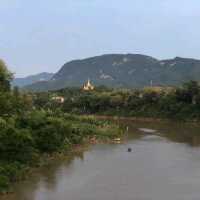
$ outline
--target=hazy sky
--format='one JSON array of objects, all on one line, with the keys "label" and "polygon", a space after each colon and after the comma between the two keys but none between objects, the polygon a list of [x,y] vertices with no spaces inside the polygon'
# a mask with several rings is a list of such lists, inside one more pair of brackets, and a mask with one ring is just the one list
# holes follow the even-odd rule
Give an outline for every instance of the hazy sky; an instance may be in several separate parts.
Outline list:
[{"label": "hazy sky", "polygon": [[16,72],[17,77],[44,71],[55,72],[67,61],[74,59],[88,57],[108,53],[138,53],[150,55],[159,58],[169,58],[177,56],[200,58],[200,0],[0,0],[0,58],[4,59],[11,70]]}]

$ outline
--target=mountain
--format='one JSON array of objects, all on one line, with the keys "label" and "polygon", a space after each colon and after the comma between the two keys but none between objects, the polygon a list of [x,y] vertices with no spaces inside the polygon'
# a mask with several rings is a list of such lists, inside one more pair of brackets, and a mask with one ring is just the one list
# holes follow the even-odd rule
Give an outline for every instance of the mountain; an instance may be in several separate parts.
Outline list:
[{"label": "mountain", "polygon": [[64,64],[62,68],[48,81],[36,83],[28,86],[27,85],[26,89],[37,90],[53,90],[62,88],[67,87],[76,86],[80,87],[89,77],[95,85],[105,85],[111,87],[125,87],[129,88],[132,87],[137,88],[146,86],[150,85],[151,81],[154,85],[161,85],[166,86],[177,85],[181,84],[186,81],[193,80],[200,81],[200,60],[194,59],[177,57],[172,59],[164,60],[159,60],[155,58],[149,56],[136,54],[109,54],[85,59],[81,60],[75,60]]},{"label": "mountain", "polygon": [[24,86],[34,84],[38,82],[44,81],[48,81],[52,78],[54,74],[52,73],[43,72],[43,73],[38,74],[29,76],[22,78],[15,78],[12,83],[13,86],[24,87]]}]

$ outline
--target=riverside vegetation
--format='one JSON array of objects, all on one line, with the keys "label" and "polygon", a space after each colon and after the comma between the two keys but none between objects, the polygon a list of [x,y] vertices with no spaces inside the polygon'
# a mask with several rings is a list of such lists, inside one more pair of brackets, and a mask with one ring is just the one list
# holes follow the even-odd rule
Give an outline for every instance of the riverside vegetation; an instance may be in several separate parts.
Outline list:
[{"label": "riverside vegetation", "polygon": [[54,153],[69,152],[75,145],[83,143],[91,138],[104,139],[119,137],[121,133],[121,129],[117,126],[107,121],[103,121],[95,120],[95,118],[89,117],[82,117],[62,112],[62,110],[52,107],[38,106],[41,99],[36,98],[37,95],[33,94],[21,93],[17,88],[11,89],[10,82],[12,78],[12,74],[8,71],[4,62],[0,60],[0,193],[4,193],[9,191],[13,183],[23,178],[26,173],[33,167],[36,167],[40,165],[42,157],[48,157],[54,154]]},{"label": "riverside vegetation", "polygon": [[[10,83],[12,79],[12,75],[7,69],[3,61],[0,61],[0,192],[8,191],[13,182],[20,180],[31,167],[37,167],[41,162],[41,158],[59,152],[69,152],[74,145],[83,143],[93,137],[106,139],[118,137],[122,134],[119,127],[107,121],[99,121],[92,117],[85,116],[90,114],[101,115],[136,117],[145,117],[175,119],[188,120],[200,120],[200,87],[197,81],[191,81],[182,85],[182,87],[166,88],[156,88],[152,87],[141,90],[133,89],[111,89],[104,87],[97,87],[94,91],[90,92],[83,91],[79,88],[67,88],[56,91],[35,93],[19,91],[18,88],[11,88]],[[56,96],[61,96],[65,98],[64,103],[60,103],[52,99]]]},{"label": "riverside vegetation", "polygon": [[[47,109],[51,109],[55,107],[59,108],[64,112],[76,114],[93,114],[98,115],[131,117],[160,118],[168,119],[187,120],[187,121],[200,119],[200,86],[198,82],[194,81],[190,81],[186,83],[179,87],[148,87],[140,90],[136,89],[111,89],[104,87],[98,87],[93,91],[89,92],[84,91],[79,88],[68,88],[52,92],[48,92],[38,93],[35,98],[35,105],[40,108],[44,107]],[[65,97],[65,102],[59,105],[54,102],[48,102],[52,95],[57,95]]]}]

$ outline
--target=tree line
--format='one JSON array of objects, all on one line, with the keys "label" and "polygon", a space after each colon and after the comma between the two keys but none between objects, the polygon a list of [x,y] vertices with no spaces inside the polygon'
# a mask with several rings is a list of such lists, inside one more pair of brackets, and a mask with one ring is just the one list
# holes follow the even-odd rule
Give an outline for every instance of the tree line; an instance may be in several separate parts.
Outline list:
[{"label": "tree line", "polygon": [[[56,91],[43,93],[37,93],[35,98],[34,103],[36,107],[45,107],[50,109],[55,108],[59,109],[65,112],[76,114],[90,114],[118,116],[137,117],[168,118],[166,119],[192,120],[196,120],[200,119],[200,86],[198,82],[194,81],[190,81],[186,83],[179,87],[151,87],[138,90],[139,89],[111,89],[103,87],[97,87],[95,91],[91,91],[87,92],[82,90],[78,88],[68,88]],[[62,104],[50,100],[52,95],[56,95],[61,96],[65,98],[65,102]]]}]

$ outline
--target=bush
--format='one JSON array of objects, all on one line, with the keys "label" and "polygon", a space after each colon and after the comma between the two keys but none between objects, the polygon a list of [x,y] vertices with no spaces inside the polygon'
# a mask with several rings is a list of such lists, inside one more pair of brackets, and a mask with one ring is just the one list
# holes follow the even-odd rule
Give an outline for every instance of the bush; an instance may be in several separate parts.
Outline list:
[{"label": "bush", "polygon": [[0,175],[0,193],[7,191],[8,187],[9,189],[9,183],[10,185],[8,177],[4,175]]},{"label": "bush", "polygon": [[0,175],[6,175],[4,176],[8,177],[9,181],[12,182],[10,181],[15,181],[20,177],[21,173],[20,174],[22,166],[19,162],[15,162],[8,164],[9,163],[5,164],[0,164],[3,166],[1,167],[0,168]]},{"label": "bush", "polygon": [[2,129],[1,128],[0,137],[0,160],[11,161],[18,161],[24,163],[25,163],[31,160],[31,158],[33,150],[33,140],[31,135],[29,131],[27,130],[22,129],[20,130],[8,125],[6,128]]},{"label": "bush", "polygon": [[62,120],[63,119],[55,118],[48,118],[46,122],[46,125],[42,126],[39,130],[35,130],[34,135],[35,142],[36,148],[40,150],[42,152],[52,152],[57,151],[62,148],[66,144],[67,140],[67,136],[70,135],[71,130],[69,125]]},{"label": "bush", "polygon": [[26,114],[22,116],[18,116],[17,123],[18,121],[18,127],[21,128],[27,128],[36,129],[36,131],[39,127],[40,128],[46,124],[47,115],[45,111],[32,111],[34,112],[26,113]]}]

